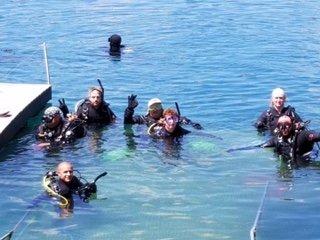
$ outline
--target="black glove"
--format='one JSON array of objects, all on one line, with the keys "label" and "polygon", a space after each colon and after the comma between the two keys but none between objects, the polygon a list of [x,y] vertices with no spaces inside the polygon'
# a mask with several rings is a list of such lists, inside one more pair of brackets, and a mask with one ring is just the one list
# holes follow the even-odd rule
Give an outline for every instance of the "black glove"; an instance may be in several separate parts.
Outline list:
[{"label": "black glove", "polygon": [[97,192],[97,187],[95,183],[93,182],[91,183],[87,183],[82,187],[80,187],[82,188],[78,190],[80,198],[85,202],[88,202],[91,195]]},{"label": "black glove", "polygon": [[180,123],[188,125],[191,123],[191,120],[186,117],[180,116],[179,120],[180,122]]},{"label": "black glove", "polygon": [[130,96],[128,96],[128,108],[132,110],[138,106],[138,101],[136,99],[137,95],[133,95],[133,94]]},{"label": "black glove", "polygon": [[192,127],[198,130],[202,130],[204,128],[198,123],[192,123]]},{"label": "black glove", "polygon": [[63,113],[64,117],[66,117],[69,112],[69,110],[66,104],[65,105],[65,101],[63,97],[62,99],[59,99],[59,103],[60,103],[59,107],[60,109]]}]

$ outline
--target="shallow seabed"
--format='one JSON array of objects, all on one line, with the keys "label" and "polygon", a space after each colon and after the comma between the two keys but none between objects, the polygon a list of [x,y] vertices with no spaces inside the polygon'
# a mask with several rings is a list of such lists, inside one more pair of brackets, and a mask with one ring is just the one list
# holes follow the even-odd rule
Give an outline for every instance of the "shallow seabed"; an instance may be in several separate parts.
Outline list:
[{"label": "shallow seabed", "polygon": [[[2,2],[0,10],[0,80],[7,82],[45,82],[41,43],[47,42],[53,92],[52,105],[64,96],[71,109],[80,98],[85,96],[88,87],[95,84],[98,77],[105,85],[107,100],[118,117],[117,123],[97,131],[89,131],[87,137],[59,151],[38,150],[32,133],[41,120],[40,114],[29,121],[28,126],[0,152],[0,184],[3,195],[0,199],[0,236],[15,226],[35,197],[42,194],[41,179],[43,174],[54,167],[62,159],[68,159],[89,180],[106,170],[109,175],[99,180],[97,199],[85,204],[76,197],[73,215],[65,218],[55,203],[46,198],[32,210],[15,232],[16,239],[248,239],[267,181],[269,185],[257,232],[258,239],[319,239],[319,168],[315,166],[292,170],[283,165],[270,150],[258,149],[228,153],[226,149],[258,144],[267,138],[256,133],[251,124],[267,106],[271,89],[280,86],[288,92],[289,102],[305,120],[312,120],[310,128],[319,130],[320,36],[320,1],[187,1],[114,1],[74,1],[44,1],[12,0]],[[206,130],[194,131],[175,146],[148,139],[144,125],[125,130],[122,123],[128,96],[131,92],[137,94],[140,104],[135,112],[144,114],[148,99],[159,96],[167,107],[179,103],[182,114],[202,124]],[[127,48],[120,59],[111,59],[106,52],[107,38],[114,33],[121,34]]]}]

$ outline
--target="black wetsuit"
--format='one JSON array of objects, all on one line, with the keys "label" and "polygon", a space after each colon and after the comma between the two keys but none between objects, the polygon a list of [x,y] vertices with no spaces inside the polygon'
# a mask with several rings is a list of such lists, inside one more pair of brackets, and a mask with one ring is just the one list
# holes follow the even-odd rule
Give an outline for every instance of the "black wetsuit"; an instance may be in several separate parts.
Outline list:
[{"label": "black wetsuit", "polygon": [[[157,122],[159,119],[152,118],[149,114],[143,115],[134,115],[134,110],[128,107],[125,109],[124,116],[124,124],[146,124],[148,127]],[[202,129],[201,125],[198,123],[194,123],[189,119],[185,117],[181,116],[179,118],[179,122],[180,124],[191,125],[195,128],[200,129]]]},{"label": "black wetsuit", "polygon": [[49,128],[46,123],[41,124],[38,128],[36,132],[36,138],[39,140],[43,140],[47,142],[63,143],[67,143],[72,142],[77,138],[80,138],[85,136],[86,134],[86,130],[83,124],[83,121],[79,120],[74,120],[76,121],[70,122],[65,120],[61,120],[59,124],[54,128]]},{"label": "black wetsuit", "polygon": [[78,194],[78,190],[85,185],[75,176],[73,176],[72,180],[68,183],[65,182],[60,179],[57,180],[57,181],[50,183],[50,188],[59,194],[69,199],[72,197],[72,194]]},{"label": "black wetsuit", "polygon": [[145,124],[148,126],[150,126],[158,121],[160,119],[156,119],[152,118],[149,114],[145,115],[134,115],[134,110],[128,107],[125,109],[124,118],[124,124]]},{"label": "black wetsuit", "polygon": [[283,108],[280,114],[277,111],[274,107],[271,107],[267,110],[262,113],[259,117],[254,125],[260,131],[270,130],[270,131],[273,135],[276,128],[279,117],[284,116],[284,115],[288,116],[292,119],[294,123],[301,122],[303,122],[302,121],[298,114],[296,113],[294,108],[289,105],[289,106]]},{"label": "black wetsuit", "polygon": [[78,108],[76,113],[79,118],[82,119],[88,123],[98,123],[109,124],[113,122],[115,122],[114,121],[116,117],[112,110],[110,109],[109,104],[103,101],[99,108],[97,109],[94,108],[91,103],[88,99],[85,99],[83,103],[82,102]]},{"label": "black wetsuit", "polygon": [[320,141],[320,134],[313,131],[301,130],[296,133],[292,133],[289,138],[285,138],[277,136],[273,137],[268,141],[260,146],[265,147],[275,147],[276,153],[282,156],[286,159],[301,160],[305,161],[310,160],[310,154],[313,148],[315,142]]},{"label": "black wetsuit", "polygon": [[155,126],[153,130],[155,131],[151,132],[151,136],[155,138],[173,138],[180,137],[186,134],[190,133],[191,132],[183,128],[179,125],[177,125],[174,131],[171,133],[166,130],[164,126]]}]

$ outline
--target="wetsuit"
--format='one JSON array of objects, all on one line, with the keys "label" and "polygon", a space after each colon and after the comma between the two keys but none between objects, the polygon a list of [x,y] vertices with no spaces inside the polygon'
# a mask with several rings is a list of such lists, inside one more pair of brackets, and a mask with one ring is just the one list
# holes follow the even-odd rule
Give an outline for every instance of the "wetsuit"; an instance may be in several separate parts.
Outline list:
[{"label": "wetsuit", "polygon": [[57,193],[69,199],[72,197],[72,194],[78,194],[78,190],[85,185],[75,176],[73,176],[72,180],[68,183],[63,181],[60,179],[57,180],[50,183],[49,187]]},{"label": "wetsuit", "polygon": [[121,48],[123,48],[126,46],[122,45],[121,44],[121,40],[122,42],[121,36],[117,34],[115,34],[111,36],[108,40],[110,42],[110,46],[109,53],[111,56],[120,56],[121,54]]},{"label": "wetsuit", "polygon": [[145,115],[134,115],[134,110],[128,107],[125,109],[124,118],[124,124],[145,124],[148,126],[150,126],[158,121],[160,119],[155,119],[150,116],[149,114]]},{"label": "wetsuit", "polygon": [[301,122],[302,122],[302,120],[297,113],[296,113],[294,108],[289,105],[289,106],[283,108],[280,114],[278,112],[274,107],[271,107],[267,110],[262,113],[259,117],[254,125],[260,131],[271,130],[269,131],[273,134],[276,128],[279,117],[284,116],[284,115],[288,116],[292,119],[294,123]]},{"label": "wetsuit", "polygon": [[41,124],[38,128],[36,134],[36,138],[40,140],[43,140],[47,142],[64,143],[68,143],[73,142],[76,138],[80,138],[85,136],[86,134],[86,130],[83,124],[83,121],[79,120],[76,120],[72,122],[68,122],[68,121],[62,119],[59,124],[54,128],[48,128],[46,123]]},{"label": "wetsuit", "polygon": [[108,124],[113,123],[116,117],[112,110],[109,108],[109,104],[103,101],[99,108],[97,109],[94,108],[91,103],[88,99],[85,99],[84,102],[79,105],[76,112],[78,118],[82,119],[88,123],[99,123]]},{"label": "wetsuit", "polygon": [[[149,114],[145,115],[134,115],[134,109],[128,107],[125,109],[124,116],[124,124],[146,124],[148,127],[157,122],[159,119],[152,118]],[[194,123],[189,119],[185,117],[180,116],[179,124],[191,125],[195,128],[198,129],[202,129],[201,125],[198,123]]]},{"label": "wetsuit", "polygon": [[190,133],[191,132],[183,128],[179,125],[178,124],[173,132],[171,132],[171,133],[166,130],[164,126],[155,126],[151,132],[150,135],[155,138],[173,138],[180,137],[186,134]]},{"label": "wetsuit", "polygon": [[310,155],[314,145],[314,143],[320,141],[320,134],[313,131],[303,130],[291,134],[290,138],[284,138],[279,136],[275,136],[265,143],[260,146],[265,147],[275,147],[276,153],[282,156],[286,159],[301,160],[306,161],[310,160]]}]

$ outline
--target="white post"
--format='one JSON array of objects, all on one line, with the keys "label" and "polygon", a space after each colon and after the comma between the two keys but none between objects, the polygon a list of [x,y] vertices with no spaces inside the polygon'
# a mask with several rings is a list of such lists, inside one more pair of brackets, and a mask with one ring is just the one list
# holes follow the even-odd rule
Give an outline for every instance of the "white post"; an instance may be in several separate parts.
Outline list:
[{"label": "white post", "polygon": [[43,44],[44,58],[45,62],[46,72],[47,83],[50,84],[51,84],[49,71],[49,67],[47,55],[47,49],[45,41]]}]

